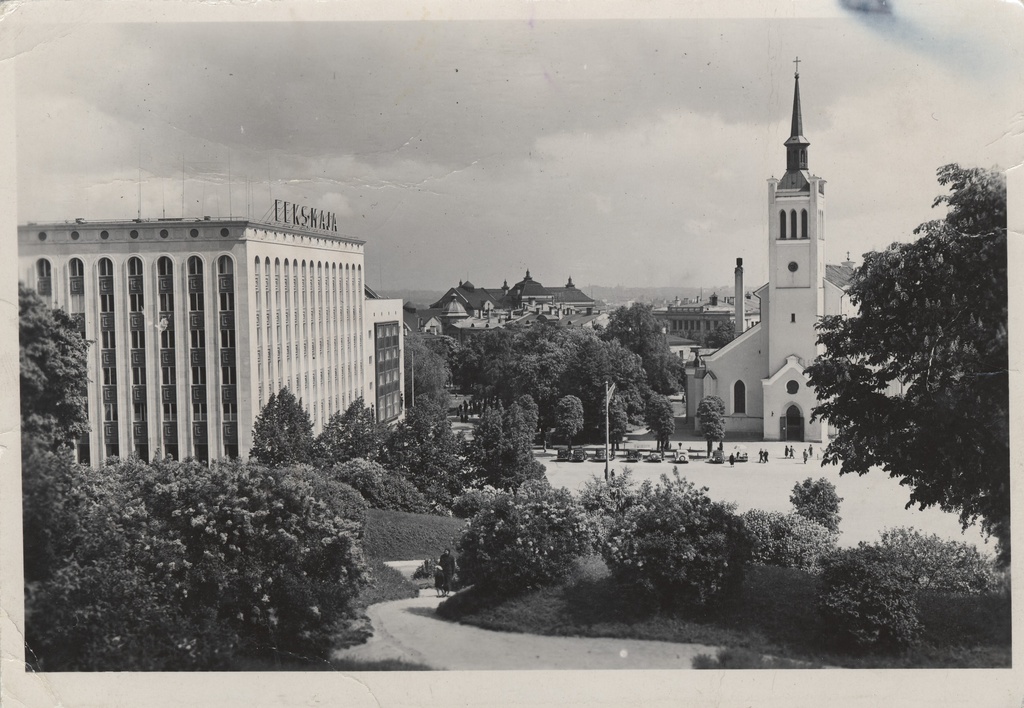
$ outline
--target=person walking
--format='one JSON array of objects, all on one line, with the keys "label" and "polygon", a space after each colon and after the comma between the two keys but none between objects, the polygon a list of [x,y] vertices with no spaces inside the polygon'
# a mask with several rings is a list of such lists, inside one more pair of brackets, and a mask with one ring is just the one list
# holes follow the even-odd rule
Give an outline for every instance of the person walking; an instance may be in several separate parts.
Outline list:
[{"label": "person walking", "polygon": [[803,460],[804,464],[806,464],[808,459],[808,454],[807,450],[803,450]]},{"label": "person walking", "polygon": [[729,460],[730,466],[734,466],[735,462],[735,455],[732,453],[730,453]]},{"label": "person walking", "polygon": [[446,549],[440,557],[439,564],[444,576],[443,595],[446,596],[452,591],[452,582],[454,577],[456,566],[454,557],[451,552],[451,549]]}]

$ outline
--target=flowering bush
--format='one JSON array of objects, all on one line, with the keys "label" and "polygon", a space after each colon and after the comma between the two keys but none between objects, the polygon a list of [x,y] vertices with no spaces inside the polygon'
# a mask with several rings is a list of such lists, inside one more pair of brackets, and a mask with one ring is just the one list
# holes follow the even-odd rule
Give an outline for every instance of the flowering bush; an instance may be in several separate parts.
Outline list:
[{"label": "flowering bush", "polygon": [[132,458],[96,470],[82,469],[77,494],[65,508],[75,525],[59,554],[61,563],[34,595],[28,625],[30,646],[45,670],[218,668],[238,652],[262,653],[270,651],[325,652],[335,629],[352,616],[355,597],[366,581],[366,569],[359,543],[362,522],[348,515],[359,510],[343,486],[315,476],[306,468],[272,470],[253,464],[223,462],[211,468],[195,462],[159,462],[149,466]]},{"label": "flowering bush", "polygon": [[458,496],[454,498],[451,510],[453,515],[460,518],[469,519],[476,515],[479,511],[493,502],[499,492],[494,487],[487,485],[480,489],[468,489]]},{"label": "flowering bush", "polygon": [[591,545],[591,531],[586,515],[565,489],[552,489],[546,481],[528,481],[513,493],[501,492],[495,495],[494,501],[476,514],[463,532],[457,545],[461,580],[465,584],[471,584],[495,594],[511,594],[564,579],[574,560],[587,552]]},{"label": "flowering bush", "polygon": [[707,488],[698,489],[674,471],[672,479],[663,474],[658,486],[646,482],[637,490],[634,503],[618,518],[613,518],[608,534],[602,545],[602,554],[613,575],[620,581],[636,588],[667,606],[677,602],[686,604],[705,605],[728,596],[742,585],[744,566],[750,555],[749,543],[742,520],[733,512],[734,506],[712,501],[705,493]]},{"label": "flowering bush", "polygon": [[885,554],[880,547],[861,543],[857,548],[843,549],[824,559],[818,598],[818,609],[827,640],[841,648],[852,650],[897,650],[912,644],[920,632],[915,594],[915,579],[911,571]]},{"label": "flowering bush", "polygon": [[752,509],[741,515],[752,543],[752,561],[759,564],[802,569],[812,571],[818,570],[821,559],[836,549],[837,535],[822,525],[796,513],[786,514]]},{"label": "flowering bush", "polygon": [[431,506],[426,497],[408,480],[400,474],[387,469],[378,463],[360,459],[354,459],[333,466],[328,473],[331,477],[352,487],[359,492],[371,508],[387,510],[426,513],[431,512]]},{"label": "flowering bush", "polygon": [[838,512],[840,504],[843,500],[836,492],[835,486],[827,479],[823,477],[816,480],[809,478],[795,485],[791,493],[790,499],[796,513],[820,524],[833,532],[837,532],[841,518]]},{"label": "flowering bush", "polygon": [[878,546],[890,561],[907,569],[913,577],[920,588],[958,594],[974,594],[995,590],[999,584],[999,574],[992,559],[981,554],[976,547],[962,542],[942,539],[935,534],[925,535],[913,528],[902,527],[883,531]]}]

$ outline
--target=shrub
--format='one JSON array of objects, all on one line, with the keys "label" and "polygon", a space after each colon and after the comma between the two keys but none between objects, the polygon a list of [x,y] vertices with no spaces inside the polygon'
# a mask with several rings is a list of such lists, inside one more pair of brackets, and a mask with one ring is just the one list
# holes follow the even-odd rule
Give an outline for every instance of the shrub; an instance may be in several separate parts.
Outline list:
[{"label": "shrub", "polygon": [[468,489],[454,499],[452,503],[452,514],[457,517],[465,519],[469,519],[476,515],[479,511],[492,503],[499,491],[492,486],[486,486],[481,489]]},{"label": "shrub", "polygon": [[856,548],[838,551],[824,560],[818,599],[818,610],[822,619],[826,640],[842,648],[856,651],[901,649],[912,644],[921,631],[915,594],[915,578],[908,569],[888,557],[879,547],[862,543]]},{"label": "shrub", "polygon": [[840,503],[844,500],[837,495],[834,485],[824,477],[817,480],[808,478],[801,483],[797,483],[793,488],[790,499],[796,513],[822,525],[831,531],[838,532],[839,525],[841,518],[838,513]]},{"label": "shrub", "polygon": [[706,494],[707,488],[697,488],[674,471],[673,478],[663,475],[657,486],[646,482],[638,489],[635,502],[621,517],[613,520],[607,537],[602,545],[602,555],[616,579],[641,591],[666,607],[673,604],[706,605],[731,597],[741,587],[745,563],[750,557],[749,542],[741,519],[734,512],[734,506],[712,501]]},{"label": "shrub", "polygon": [[329,483],[313,484],[306,469],[271,470],[252,464],[223,462],[210,468],[200,463],[164,461],[149,466],[132,458],[92,470],[84,467],[77,483],[77,494],[64,510],[74,522],[73,532],[64,542],[62,565],[51,580],[41,583],[30,607],[29,641],[44,670],[217,668],[238,652],[256,653],[279,652],[325,653],[337,628],[353,618],[355,598],[366,581],[366,569],[358,539],[361,522],[347,517],[352,495]]},{"label": "shrub", "polygon": [[360,459],[356,459],[335,465],[330,470],[329,474],[335,479],[349,485],[358,491],[370,507],[378,509],[419,513],[431,512],[431,506],[426,497],[409,481],[401,475],[385,468],[378,463]]},{"label": "shrub", "polygon": [[999,584],[999,574],[992,559],[981,554],[975,546],[961,542],[943,539],[934,534],[925,535],[913,528],[903,527],[882,531],[879,547],[890,561],[907,569],[921,588],[959,594],[975,594],[995,590]]},{"label": "shrub", "polygon": [[462,584],[472,584],[492,594],[511,594],[562,580],[570,571],[573,561],[588,551],[591,544],[591,533],[586,515],[566,490],[551,488],[547,482],[529,481],[513,493],[497,493],[493,503],[479,512],[469,523],[457,543]]},{"label": "shrub", "polygon": [[752,561],[759,564],[816,571],[822,558],[835,550],[837,535],[818,523],[794,513],[786,514],[752,509],[742,515],[752,546]]},{"label": "shrub", "polygon": [[415,570],[412,576],[413,580],[433,580],[438,561],[434,559],[425,559]]}]

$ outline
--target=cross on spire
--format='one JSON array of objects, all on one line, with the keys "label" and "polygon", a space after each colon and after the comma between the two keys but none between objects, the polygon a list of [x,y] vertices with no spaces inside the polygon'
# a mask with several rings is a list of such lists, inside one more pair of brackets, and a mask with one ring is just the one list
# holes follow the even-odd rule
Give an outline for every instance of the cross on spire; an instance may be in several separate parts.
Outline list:
[{"label": "cross on spire", "polygon": [[799,79],[799,64],[801,60],[797,56],[794,61],[795,67],[795,77]]}]

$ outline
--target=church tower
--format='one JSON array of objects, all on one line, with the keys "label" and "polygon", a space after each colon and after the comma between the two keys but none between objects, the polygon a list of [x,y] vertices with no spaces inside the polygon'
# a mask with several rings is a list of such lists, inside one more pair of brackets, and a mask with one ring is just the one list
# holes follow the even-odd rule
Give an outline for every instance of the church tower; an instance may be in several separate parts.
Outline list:
[{"label": "church tower", "polygon": [[767,319],[768,339],[768,372],[775,372],[785,365],[788,357],[796,356],[802,368],[810,364],[817,354],[815,325],[824,312],[825,242],[825,180],[810,174],[808,167],[808,150],[810,143],[803,134],[799,74],[798,69],[795,73],[795,83],[790,136],[784,143],[786,150],[786,171],[781,180],[770,179],[768,187],[769,215],[769,290]]}]

